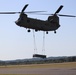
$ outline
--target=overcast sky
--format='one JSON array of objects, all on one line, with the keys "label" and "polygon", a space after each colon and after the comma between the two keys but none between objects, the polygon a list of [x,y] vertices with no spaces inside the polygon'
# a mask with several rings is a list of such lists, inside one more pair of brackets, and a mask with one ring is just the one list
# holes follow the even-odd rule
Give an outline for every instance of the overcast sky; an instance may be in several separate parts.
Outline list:
[{"label": "overcast sky", "polygon": [[[17,26],[14,22],[18,19],[19,15],[20,14],[8,15],[4,15],[0,14],[0,60],[10,60],[19,59],[32,58],[32,56],[34,53],[34,44],[33,33],[32,29],[30,33],[29,32],[28,34],[27,29]],[[45,37],[45,55],[46,53],[47,57],[52,56],[72,56],[76,55],[76,18],[70,18],[64,17],[60,17],[60,23],[61,27],[57,30],[57,34],[54,34],[54,32],[49,32],[49,34],[46,34]],[[58,13],[62,14],[75,15],[76,15],[76,0],[0,0],[0,12],[11,11],[21,11],[25,4],[29,4],[29,5],[25,11],[33,11],[35,10],[40,11],[44,10],[42,11],[47,11],[47,13],[53,13],[58,9],[60,5],[63,5],[64,6],[62,10]],[[35,33],[36,37],[37,51],[40,54],[42,54],[42,48],[43,32],[41,31]],[[29,17],[33,18],[37,18],[43,20],[47,20],[47,19],[49,15],[43,15],[45,16],[37,15],[28,14]]]}]

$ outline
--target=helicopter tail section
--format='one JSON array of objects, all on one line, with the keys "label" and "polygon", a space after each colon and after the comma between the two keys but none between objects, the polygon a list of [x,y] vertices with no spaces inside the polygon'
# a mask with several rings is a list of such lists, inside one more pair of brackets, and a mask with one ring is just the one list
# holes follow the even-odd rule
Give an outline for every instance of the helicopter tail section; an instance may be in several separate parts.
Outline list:
[{"label": "helicopter tail section", "polygon": [[56,23],[59,24],[59,17],[56,15],[52,16],[50,16],[48,17],[48,21],[52,23]]}]

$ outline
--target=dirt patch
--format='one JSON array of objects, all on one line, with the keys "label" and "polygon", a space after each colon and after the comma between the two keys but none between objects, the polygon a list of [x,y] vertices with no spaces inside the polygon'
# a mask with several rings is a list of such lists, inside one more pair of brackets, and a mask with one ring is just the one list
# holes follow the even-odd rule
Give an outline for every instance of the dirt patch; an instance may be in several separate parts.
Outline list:
[{"label": "dirt patch", "polygon": [[[18,74],[26,74],[26,75],[76,75],[76,66],[75,67],[76,63],[62,63],[62,64],[60,63],[60,65],[59,64],[55,64],[55,63],[54,64],[39,64],[39,65],[36,64],[37,65],[11,66],[9,67],[9,66],[6,66],[6,67],[0,67],[0,74],[10,74],[11,75],[11,74],[17,74],[18,75]],[[66,64],[69,66],[66,68]],[[68,64],[71,64],[71,67]],[[75,65],[74,65],[75,64]],[[63,66],[64,65],[64,66]],[[72,65],[73,65],[73,66]],[[59,67],[58,66],[59,66]]]}]

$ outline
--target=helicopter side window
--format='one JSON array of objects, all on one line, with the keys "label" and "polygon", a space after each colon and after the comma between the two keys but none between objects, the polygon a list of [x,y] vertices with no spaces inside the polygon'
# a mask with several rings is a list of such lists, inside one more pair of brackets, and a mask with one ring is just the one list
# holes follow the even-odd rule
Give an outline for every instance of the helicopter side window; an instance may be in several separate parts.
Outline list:
[{"label": "helicopter side window", "polygon": [[49,22],[52,22],[53,20],[53,16],[49,16],[48,19]]}]

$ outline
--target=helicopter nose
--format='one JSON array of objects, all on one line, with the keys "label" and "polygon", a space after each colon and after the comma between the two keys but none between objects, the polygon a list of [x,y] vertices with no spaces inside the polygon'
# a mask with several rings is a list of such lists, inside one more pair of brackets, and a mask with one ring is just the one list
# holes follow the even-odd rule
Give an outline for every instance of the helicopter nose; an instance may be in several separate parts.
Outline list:
[{"label": "helicopter nose", "polygon": [[16,25],[19,25],[19,21],[17,21],[19,20],[15,21]]}]

